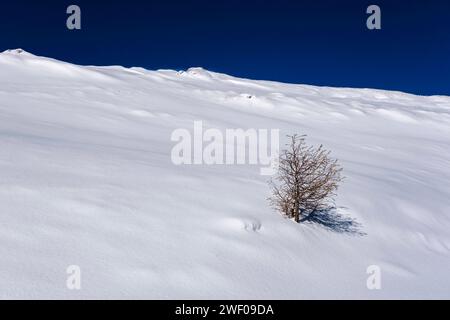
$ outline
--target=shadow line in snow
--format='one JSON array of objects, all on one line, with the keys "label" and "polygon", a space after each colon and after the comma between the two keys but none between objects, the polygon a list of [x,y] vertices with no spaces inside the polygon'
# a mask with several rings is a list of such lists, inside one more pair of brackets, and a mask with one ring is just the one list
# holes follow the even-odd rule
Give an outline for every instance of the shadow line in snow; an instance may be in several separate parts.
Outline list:
[{"label": "shadow line in snow", "polygon": [[344,233],[359,236],[363,236],[367,234],[361,231],[362,225],[356,221],[357,220],[346,215],[340,214],[336,208],[328,208],[330,209],[317,211],[302,219],[301,222],[311,223],[320,225],[324,227],[330,231],[338,233]]}]

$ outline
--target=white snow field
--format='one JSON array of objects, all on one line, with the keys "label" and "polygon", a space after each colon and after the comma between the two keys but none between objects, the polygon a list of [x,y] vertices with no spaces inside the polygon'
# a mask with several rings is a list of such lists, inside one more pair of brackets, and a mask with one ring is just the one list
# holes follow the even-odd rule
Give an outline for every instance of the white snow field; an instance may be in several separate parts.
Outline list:
[{"label": "white snow field", "polygon": [[[79,66],[31,54],[21,50],[9,50],[0,54],[0,299],[132,299],[371,299],[450,298],[450,96],[427,97],[380,90],[320,87],[241,79],[196,68],[181,72],[168,70],[150,71],[140,68]],[[192,130],[194,121],[200,121],[208,128],[251,128],[280,129],[280,134],[307,134],[310,145],[323,144],[341,162],[346,177],[335,200],[341,214],[356,219],[364,235],[334,231],[317,224],[296,224],[270,209],[266,199],[270,194],[267,176],[261,176],[257,165],[174,165],[171,160],[171,134],[177,127]],[[66,285],[67,269],[71,264],[81,267],[81,290],[69,290]],[[379,266],[381,273],[381,290],[369,290],[367,267]]]}]

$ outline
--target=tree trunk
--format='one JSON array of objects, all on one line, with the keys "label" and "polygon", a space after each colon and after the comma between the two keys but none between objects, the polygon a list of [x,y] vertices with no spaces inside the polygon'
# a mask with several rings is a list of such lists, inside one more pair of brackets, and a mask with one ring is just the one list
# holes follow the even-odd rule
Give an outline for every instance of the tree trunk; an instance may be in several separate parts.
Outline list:
[{"label": "tree trunk", "polygon": [[295,203],[294,210],[294,214],[295,222],[298,223],[300,222],[300,213],[299,204],[297,200]]}]

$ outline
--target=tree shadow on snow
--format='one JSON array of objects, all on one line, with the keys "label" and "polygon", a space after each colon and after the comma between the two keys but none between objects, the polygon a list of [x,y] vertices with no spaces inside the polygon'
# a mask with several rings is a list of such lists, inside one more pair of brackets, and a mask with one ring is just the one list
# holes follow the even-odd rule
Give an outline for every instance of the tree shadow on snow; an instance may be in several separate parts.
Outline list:
[{"label": "tree shadow on snow", "polygon": [[300,221],[303,222],[318,224],[333,232],[349,234],[359,236],[363,236],[367,234],[361,231],[362,225],[355,220],[355,219],[339,213],[336,208],[331,208],[326,210],[317,211],[311,214],[307,217]]}]

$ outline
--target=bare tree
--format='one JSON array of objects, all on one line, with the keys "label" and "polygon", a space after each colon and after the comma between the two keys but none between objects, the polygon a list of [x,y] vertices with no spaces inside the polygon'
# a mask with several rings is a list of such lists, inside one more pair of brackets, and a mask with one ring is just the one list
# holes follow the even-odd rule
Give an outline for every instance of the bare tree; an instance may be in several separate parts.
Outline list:
[{"label": "bare tree", "polygon": [[311,146],[307,146],[304,136],[293,135],[288,137],[290,140],[286,149],[281,152],[279,170],[274,180],[270,182],[272,189],[272,195],[269,199],[272,206],[286,216],[293,219],[298,223],[302,220],[317,212],[330,209],[333,205],[333,197],[338,188],[339,182],[342,181],[341,174],[342,169],[337,160],[330,158],[330,152],[324,149],[322,145],[317,148]]}]

